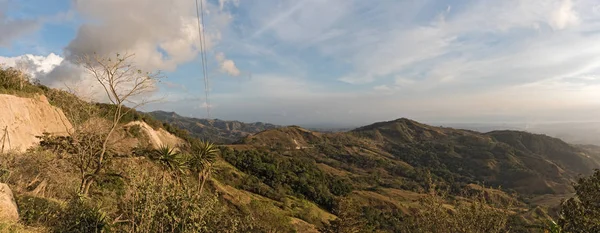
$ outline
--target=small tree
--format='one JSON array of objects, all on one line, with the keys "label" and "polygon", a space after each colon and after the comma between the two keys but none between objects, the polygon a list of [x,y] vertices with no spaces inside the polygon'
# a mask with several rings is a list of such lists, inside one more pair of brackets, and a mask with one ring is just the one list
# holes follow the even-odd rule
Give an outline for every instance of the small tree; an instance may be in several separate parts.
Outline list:
[{"label": "small tree", "polygon": [[339,201],[335,210],[335,214],[336,214],[338,218],[330,222],[320,229],[321,232],[328,233],[349,233],[364,232],[368,232],[367,225],[367,220],[364,215],[364,212],[358,202],[350,197],[347,197],[340,200]]},{"label": "small tree", "polygon": [[574,186],[576,193],[575,197],[570,198],[562,203],[560,215],[559,224],[565,232],[600,232],[600,170],[596,170],[594,174],[589,177],[581,178],[578,181]]},{"label": "small tree", "polygon": [[199,187],[199,192],[202,192],[205,182],[210,176],[212,172],[212,165],[214,162],[219,151],[216,146],[212,143],[205,141],[198,141],[191,144],[191,153],[190,157],[188,161],[188,166],[192,172],[196,173],[198,177]]},{"label": "small tree", "polygon": [[17,68],[11,67],[6,68],[3,64],[0,64],[0,88],[4,88],[10,90],[22,90],[25,84],[28,83],[29,77],[23,70],[18,67]]},{"label": "small tree", "polygon": [[[92,160],[94,165],[89,173],[82,181],[80,193],[87,196],[89,188],[97,176],[103,169],[106,163],[109,140],[120,126],[122,118],[131,111],[148,102],[136,99],[147,93],[151,92],[154,88],[156,80],[160,78],[158,72],[150,73],[137,69],[131,60],[135,55],[129,54],[122,55],[117,53],[115,57],[110,57],[100,56],[96,54],[90,55],[84,55],[78,58],[78,64],[86,70],[91,76],[95,80],[102,86],[109,102],[113,104],[115,112],[111,112],[110,121],[107,132],[101,139],[101,146],[99,151],[90,158],[83,158]],[[126,102],[130,104],[130,108],[125,107]]]}]

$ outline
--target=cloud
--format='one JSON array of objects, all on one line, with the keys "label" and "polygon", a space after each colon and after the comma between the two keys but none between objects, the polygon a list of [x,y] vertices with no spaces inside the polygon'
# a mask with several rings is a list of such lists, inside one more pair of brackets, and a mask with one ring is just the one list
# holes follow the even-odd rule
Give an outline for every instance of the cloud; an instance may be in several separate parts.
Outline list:
[{"label": "cloud", "polygon": [[573,5],[572,0],[562,0],[559,7],[558,8],[554,13],[551,18],[551,24],[553,28],[558,29],[563,29],[567,27],[568,26],[578,24],[579,20],[577,13],[573,10]]},{"label": "cloud", "polygon": [[[256,61],[274,60],[265,72],[254,72],[252,80],[241,82],[240,87],[228,86],[211,97],[221,105],[216,114],[244,120],[265,120],[281,123],[316,122],[347,122],[360,124],[406,116],[426,121],[440,121],[462,119],[486,120],[539,118],[554,119],[581,119],[591,116],[595,109],[600,109],[600,82],[596,78],[600,72],[600,47],[596,44],[600,37],[598,4],[590,0],[473,1],[467,2],[453,1],[440,5],[425,1],[390,1],[377,4],[361,1],[331,1],[306,0],[302,1],[262,1],[251,4],[239,3],[249,18],[241,27],[244,39],[237,48],[253,48],[246,55]],[[286,112],[286,117],[263,114]]]},{"label": "cloud", "polygon": [[230,4],[232,4],[237,7],[240,3],[239,0],[220,0],[218,1],[219,5],[219,9],[222,11],[224,9],[225,5]]},{"label": "cloud", "polygon": [[0,63],[11,67],[15,67],[22,70],[27,73],[33,78],[37,79],[45,75],[50,72],[62,62],[63,58],[51,52],[48,56],[43,56],[28,54],[24,55],[15,57],[0,57]]},{"label": "cloud", "polygon": [[324,36],[328,36],[327,31],[329,31],[330,27],[340,21],[350,9],[352,5],[351,1],[339,0],[331,0],[327,1],[317,0],[306,0],[292,1],[291,0],[274,2],[266,1],[254,2],[250,9],[251,13],[251,20],[253,24],[260,25],[251,37],[258,37],[267,32],[272,33],[278,38],[287,41],[299,43],[305,43],[311,40]]},{"label": "cloud", "polygon": [[236,66],[233,60],[227,59],[224,54],[225,53],[219,52],[215,55],[217,61],[219,62],[220,70],[222,72],[232,76],[237,76],[241,75],[239,70]]},{"label": "cloud", "polygon": [[306,45],[316,49],[323,55],[340,63],[347,63],[351,68],[337,80],[353,84],[364,84],[401,75],[426,80],[432,85],[436,82],[452,83],[467,78],[460,73],[470,71],[454,69],[447,63],[453,60],[470,66],[482,59],[490,61],[499,57],[508,56],[506,50],[523,57],[523,48],[538,47],[533,43],[541,42],[567,32],[558,32],[565,29],[577,30],[583,21],[594,22],[588,17],[590,13],[582,18],[582,10],[594,1],[546,0],[521,1],[517,0],[495,1],[475,1],[465,4],[450,2],[438,8],[424,2],[398,2],[392,1],[379,4],[370,4],[357,1],[328,1],[307,0],[303,1],[285,1],[270,10],[262,7],[260,3],[252,7],[264,11],[251,20],[260,25],[256,29],[258,35],[265,39],[276,37],[278,41],[292,47],[301,48]]},{"label": "cloud", "polygon": [[[37,75],[44,84],[54,87],[63,88],[67,86],[89,86],[93,83],[84,71],[76,65],[78,58],[82,55],[96,54],[100,56],[113,56],[118,53],[122,54],[126,53],[135,54],[132,61],[137,68],[148,71],[158,70],[175,71],[179,65],[189,62],[196,58],[200,51],[199,41],[199,27],[196,16],[195,5],[194,1],[130,0],[74,0],[70,12],[75,12],[84,20],[78,29],[75,38],[70,41],[64,50],[65,59],[57,59],[55,55],[51,56],[39,64],[40,57],[27,55],[29,65],[43,71]],[[206,49],[210,50],[216,46],[221,39],[221,30],[227,26],[231,20],[231,15],[221,10],[219,6],[204,1],[205,17],[205,28],[200,30],[204,32]],[[221,68],[233,75],[239,72],[232,60],[225,60],[221,64]],[[103,91],[99,86],[88,90],[95,93]],[[51,69],[47,64],[52,60]],[[236,0],[230,3],[237,6]]]},{"label": "cloud", "polygon": [[[434,1],[385,1],[374,4],[370,1],[350,0],[315,0],[247,1],[222,0],[206,2],[207,34],[210,58],[210,66],[227,75],[240,76],[239,66],[253,73],[252,78],[216,79],[211,82],[211,104],[219,104],[214,110],[214,116],[251,121],[269,121],[286,124],[309,122],[340,122],[361,124],[397,118],[401,116],[433,121],[457,119],[512,119],[534,117],[577,119],[593,116],[593,109],[600,109],[600,44],[600,5],[594,0],[560,0],[450,1],[439,4]],[[126,50],[137,54],[136,65],[146,69],[177,70],[175,79],[182,87],[196,85],[197,77],[189,78],[191,68],[182,65],[196,58],[198,54],[198,34],[193,1],[123,0],[75,0],[74,11],[84,20],[75,37],[65,49],[65,61],[46,75],[46,81],[55,85],[81,79],[82,75],[72,63],[74,56],[84,53],[112,54]],[[174,83],[165,83],[166,91],[177,96],[159,107],[192,114],[204,100],[182,90]]]},{"label": "cloud", "polygon": [[[80,0],[75,2],[74,6],[78,13],[89,21],[80,27],[76,36],[66,48],[67,59],[72,60],[77,55],[96,53],[102,55],[108,55],[128,51],[136,54],[136,63],[144,69],[152,69],[173,70],[180,64],[190,61],[196,57],[199,52],[198,28],[194,1],[132,0],[128,1]],[[211,28],[207,22],[204,29],[207,49],[214,47],[221,37],[219,28]],[[224,13],[218,10],[213,10],[216,6],[206,3],[207,19]]]},{"label": "cloud", "polygon": [[7,16],[5,10],[9,9],[9,2],[4,0],[0,0],[0,47],[5,47],[10,46],[13,40],[36,30],[40,27],[41,23],[35,19],[19,19],[11,18]]}]

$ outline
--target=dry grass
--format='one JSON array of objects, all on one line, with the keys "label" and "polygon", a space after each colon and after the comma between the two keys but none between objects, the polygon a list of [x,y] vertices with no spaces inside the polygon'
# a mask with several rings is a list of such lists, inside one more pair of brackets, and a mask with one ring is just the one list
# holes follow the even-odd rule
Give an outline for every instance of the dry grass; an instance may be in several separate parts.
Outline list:
[{"label": "dry grass", "polygon": [[323,163],[317,163],[316,166],[321,170],[326,173],[337,176],[346,176],[350,174],[349,172],[338,169],[335,168]]},{"label": "dry grass", "polygon": [[551,194],[538,196],[533,198],[529,200],[530,204],[540,206],[548,207],[552,207],[559,206],[563,200],[569,199],[575,195],[574,193],[569,193],[571,194]]},{"label": "dry grass", "polygon": [[36,149],[32,149],[26,153],[12,153],[0,155],[0,166],[3,172],[0,177],[0,181],[9,184],[14,193],[22,194],[26,193],[46,197],[61,199],[69,198],[77,189],[79,181],[75,172],[70,164],[53,153]]},{"label": "dry grass", "polygon": [[310,233],[319,233],[318,229],[313,225],[304,221],[304,220],[296,218],[291,218],[290,223],[294,228],[297,232]]},{"label": "dry grass", "polygon": [[4,222],[0,222],[0,232],[7,233],[45,233],[50,232],[50,230],[45,228],[37,227],[33,227],[23,226],[22,224],[16,223]]},{"label": "dry grass", "polygon": [[403,201],[415,201],[425,196],[425,194],[418,193],[405,190],[396,189],[390,188],[385,188],[381,189],[384,194],[396,200]]}]

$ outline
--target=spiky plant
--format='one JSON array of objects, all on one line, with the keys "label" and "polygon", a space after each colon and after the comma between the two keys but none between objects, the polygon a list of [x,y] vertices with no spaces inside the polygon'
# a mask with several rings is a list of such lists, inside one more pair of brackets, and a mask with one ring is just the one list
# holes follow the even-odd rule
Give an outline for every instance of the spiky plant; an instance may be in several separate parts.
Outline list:
[{"label": "spiky plant", "polygon": [[167,145],[163,145],[156,149],[150,154],[150,159],[151,159],[165,168],[165,170],[171,171],[174,175],[183,173],[186,164],[186,160],[185,156],[174,148]]},{"label": "spiky plant", "polygon": [[199,187],[199,192],[202,192],[204,185],[206,181],[210,176],[212,171],[212,165],[214,162],[219,151],[217,147],[212,143],[205,141],[197,141],[191,145],[191,153],[187,165],[192,172],[196,173],[198,177]]},{"label": "spiky plant", "polygon": [[550,220],[547,225],[547,228],[543,231],[546,233],[562,233],[562,228],[554,220]]}]

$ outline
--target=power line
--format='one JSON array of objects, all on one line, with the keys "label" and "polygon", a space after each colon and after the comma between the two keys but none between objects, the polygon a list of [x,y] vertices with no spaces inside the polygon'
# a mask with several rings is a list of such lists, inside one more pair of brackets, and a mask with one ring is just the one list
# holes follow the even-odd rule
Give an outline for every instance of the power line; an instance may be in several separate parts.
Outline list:
[{"label": "power line", "polygon": [[205,33],[204,18],[204,10],[203,1],[205,0],[200,0],[200,4],[198,4],[198,0],[195,0],[196,5],[196,9],[198,28],[199,39],[201,52],[201,59],[203,72],[205,92],[205,99],[207,114],[207,118],[210,118],[210,112],[209,89],[210,91],[209,84],[209,78],[207,74],[207,65],[205,37],[204,38]]}]

